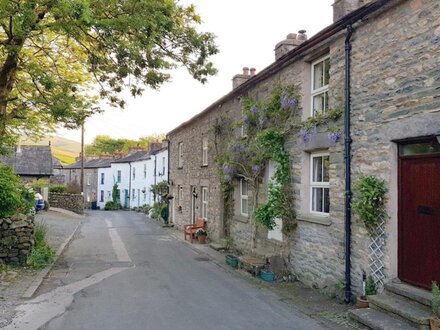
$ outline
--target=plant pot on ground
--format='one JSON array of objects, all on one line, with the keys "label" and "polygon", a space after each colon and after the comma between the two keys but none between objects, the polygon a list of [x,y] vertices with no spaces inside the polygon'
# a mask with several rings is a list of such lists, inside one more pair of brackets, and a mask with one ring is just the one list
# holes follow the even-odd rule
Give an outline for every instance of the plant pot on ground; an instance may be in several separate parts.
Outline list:
[{"label": "plant pot on ground", "polygon": [[437,283],[433,281],[432,286],[432,311],[434,315],[434,317],[430,319],[431,330],[440,330],[440,289]]},{"label": "plant pot on ground", "polygon": [[357,297],[356,306],[359,308],[367,308],[369,307],[368,296],[377,294],[377,287],[373,277],[370,275],[366,278],[365,283],[363,295]]},{"label": "plant pot on ground", "polygon": [[198,229],[196,232],[196,237],[199,243],[201,244],[205,244],[206,242],[207,232],[203,229]]}]

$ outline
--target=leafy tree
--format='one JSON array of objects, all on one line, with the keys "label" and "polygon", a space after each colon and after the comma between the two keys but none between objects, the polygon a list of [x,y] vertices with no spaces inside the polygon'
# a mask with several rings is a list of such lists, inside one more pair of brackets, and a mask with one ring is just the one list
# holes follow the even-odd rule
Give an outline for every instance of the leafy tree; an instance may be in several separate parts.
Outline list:
[{"label": "leafy tree", "polygon": [[19,133],[40,135],[60,124],[70,128],[78,127],[86,117],[102,110],[97,106],[98,96],[107,100],[110,105],[124,108],[124,101],[117,95],[128,85],[132,96],[141,95],[144,86],[157,88],[170,78],[170,70],[179,66],[185,66],[192,76],[203,83],[208,76],[216,72],[208,57],[218,52],[212,33],[198,32],[197,26],[201,21],[193,6],[182,6],[175,0],[0,0],[0,148],[5,152],[5,146],[14,144]]},{"label": "leafy tree", "polygon": [[138,147],[144,149],[148,149],[151,143],[156,142],[160,142],[164,139],[164,135],[154,135],[150,136],[142,137],[138,140],[120,139],[115,139],[109,136],[105,135],[97,135],[91,145],[87,146],[85,151],[86,155],[91,156],[98,156],[106,154],[113,154],[117,152],[128,152],[132,148]]}]

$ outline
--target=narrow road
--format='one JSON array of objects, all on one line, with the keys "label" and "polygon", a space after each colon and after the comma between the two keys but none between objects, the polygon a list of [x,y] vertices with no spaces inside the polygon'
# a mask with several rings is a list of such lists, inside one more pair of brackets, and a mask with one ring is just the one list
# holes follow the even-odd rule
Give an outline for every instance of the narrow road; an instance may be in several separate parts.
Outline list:
[{"label": "narrow road", "polygon": [[20,307],[18,317],[7,329],[79,330],[84,329],[102,330],[142,329],[323,329],[322,324],[290,308],[274,295],[247,282],[240,277],[224,270],[192,249],[186,244],[171,237],[155,223],[134,212],[98,212],[90,213],[80,232],[68,248],[38,292],[37,297]]}]

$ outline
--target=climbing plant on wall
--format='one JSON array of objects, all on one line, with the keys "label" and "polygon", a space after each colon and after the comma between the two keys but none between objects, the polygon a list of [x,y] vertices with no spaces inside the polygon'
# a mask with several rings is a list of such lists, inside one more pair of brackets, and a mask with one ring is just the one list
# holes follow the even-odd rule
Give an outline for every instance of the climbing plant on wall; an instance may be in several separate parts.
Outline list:
[{"label": "climbing plant on wall", "polygon": [[[271,230],[275,227],[275,219],[279,218],[283,219],[283,230],[286,234],[296,226],[296,217],[291,183],[290,162],[289,155],[285,148],[286,137],[295,125],[299,123],[300,101],[299,89],[294,86],[276,87],[266,101],[258,101],[249,97],[243,97],[241,101],[243,114],[242,119],[235,122],[229,121],[225,118],[219,119],[213,128],[216,139],[217,164],[219,165],[219,173],[225,198],[225,206],[233,207],[231,188],[233,178],[246,180],[254,192],[252,205],[256,206],[254,215],[256,222]],[[269,161],[273,161],[275,165],[275,172],[268,185],[268,193],[265,203],[259,204],[258,193],[265,169]],[[232,134],[234,130],[241,130],[243,134]],[[229,209],[224,212],[232,215]]]}]

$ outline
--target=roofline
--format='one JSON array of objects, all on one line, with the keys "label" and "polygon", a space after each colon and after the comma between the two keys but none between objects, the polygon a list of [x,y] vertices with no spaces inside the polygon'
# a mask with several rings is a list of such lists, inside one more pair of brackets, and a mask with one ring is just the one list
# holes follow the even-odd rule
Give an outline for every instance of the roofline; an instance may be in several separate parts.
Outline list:
[{"label": "roofline", "polygon": [[175,133],[181,129],[187,126],[195,120],[216,109],[224,103],[235,97],[240,96],[260,82],[266,79],[279,71],[283,68],[289,65],[308,50],[346,28],[347,26],[351,25],[384,6],[385,4],[393,2],[392,0],[377,0],[377,1],[367,4],[341,18],[341,19],[328,26],[304,42],[294,49],[284,55],[276,61],[248,80],[234,89],[230,92],[219,99],[202,111],[188,120],[184,122],[166,134],[168,136]]}]

